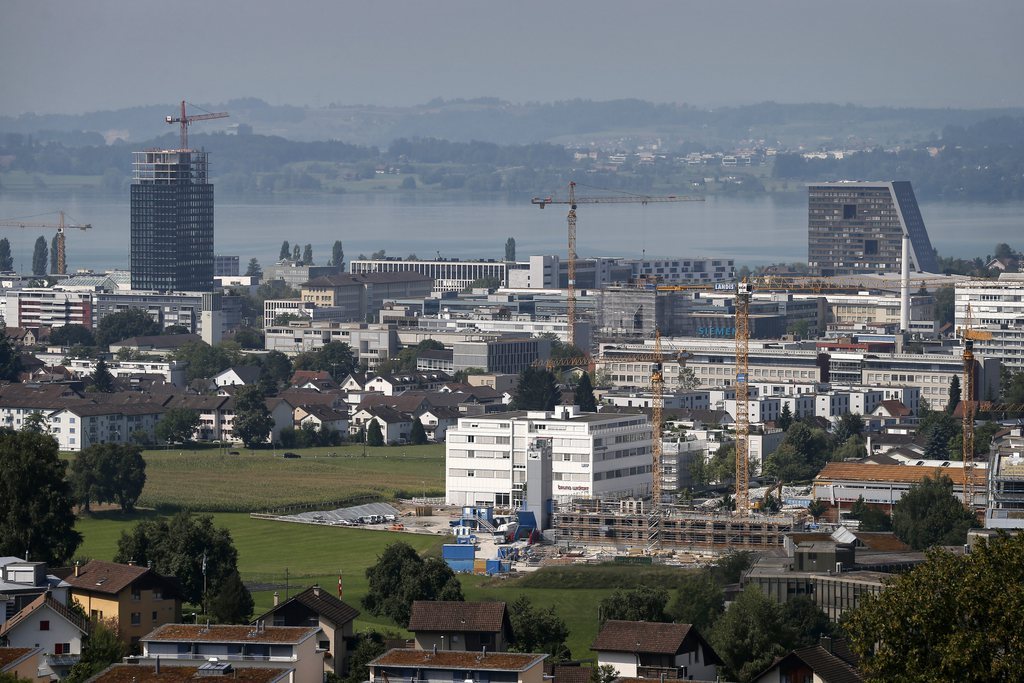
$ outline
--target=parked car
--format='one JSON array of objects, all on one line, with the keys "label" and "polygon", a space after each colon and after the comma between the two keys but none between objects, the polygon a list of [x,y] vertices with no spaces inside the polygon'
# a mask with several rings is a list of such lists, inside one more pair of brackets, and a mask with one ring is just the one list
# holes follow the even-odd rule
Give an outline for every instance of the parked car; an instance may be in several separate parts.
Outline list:
[{"label": "parked car", "polygon": [[293,452],[285,452],[282,457],[288,459],[294,459],[301,458],[301,455]]}]

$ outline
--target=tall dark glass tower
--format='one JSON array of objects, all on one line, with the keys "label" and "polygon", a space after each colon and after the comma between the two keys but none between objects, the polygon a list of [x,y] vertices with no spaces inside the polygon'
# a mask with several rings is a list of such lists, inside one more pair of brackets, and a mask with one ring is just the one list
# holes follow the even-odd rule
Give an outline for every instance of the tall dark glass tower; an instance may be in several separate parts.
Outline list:
[{"label": "tall dark glass tower", "polygon": [[213,287],[214,267],[214,189],[207,176],[208,164],[206,151],[185,150],[150,150],[133,153],[133,182],[131,189],[131,289],[167,291],[211,291]]}]

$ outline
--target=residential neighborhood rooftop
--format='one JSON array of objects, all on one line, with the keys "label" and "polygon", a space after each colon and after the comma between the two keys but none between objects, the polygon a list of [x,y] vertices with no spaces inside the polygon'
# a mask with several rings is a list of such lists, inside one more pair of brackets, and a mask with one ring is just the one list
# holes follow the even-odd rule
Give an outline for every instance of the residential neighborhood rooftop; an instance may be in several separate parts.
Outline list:
[{"label": "residential neighborhood rooftop", "polygon": [[319,627],[265,626],[259,629],[255,626],[237,625],[175,624],[166,624],[159,627],[142,639],[144,641],[175,641],[233,643],[263,643],[298,644],[319,631]]},{"label": "residential neighborhood rooftop", "polygon": [[448,669],[482,671],[524,671],[543,661],[548,655],[529,653],[507,653],[452,651],[439,651],[435,653],[429,650],[393,649],[370,662],[371,666],[415,667],[438,669]]},{"label": "residential neighborhood rooftop", "polygon": [[500,631],[507,616],[506,602],[498,602],[425,601],[418,600],[412,603],[410,622],[408,627],[409,631],[432,631],[493,632]]}]

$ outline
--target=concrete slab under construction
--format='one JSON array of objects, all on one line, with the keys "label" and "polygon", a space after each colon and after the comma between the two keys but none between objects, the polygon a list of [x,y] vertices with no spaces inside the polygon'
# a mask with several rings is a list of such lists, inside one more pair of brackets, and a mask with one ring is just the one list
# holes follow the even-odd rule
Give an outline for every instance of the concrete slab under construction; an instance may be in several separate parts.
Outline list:
[{"label": "concrete slab under construction", "polygon": [[666,505],[656,514],[644,510],[640,501],[625,500],[617,501],[579,500],[570,505],[560,507],[553,516],[553,529],[546,535],[554,541],[567,541],[587,545],[615,547],[619,549],[638,548],[670,550],[687,549],[714,550],[764,550],[783,548],[785,535],[802,530],[808,518],[806,513],[739,516],[728,513],[697,511]]}]

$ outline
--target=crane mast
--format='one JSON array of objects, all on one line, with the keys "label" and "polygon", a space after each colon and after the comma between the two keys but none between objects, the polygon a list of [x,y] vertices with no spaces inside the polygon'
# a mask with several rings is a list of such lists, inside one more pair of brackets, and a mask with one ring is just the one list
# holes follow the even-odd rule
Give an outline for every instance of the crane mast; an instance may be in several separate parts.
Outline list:
[{"label": "crane mast", "polygon": [[736,299],[735,330],[736,380],[736,451],[735,455],[736,483],[735,507],[737,516],[749,516],[749,403],[749,304],[751,292],[751,285],[745,279],[737,284]]},{"label": "crane mast", "polygon": [[556,200],[549,196],[544,198],[534,197],[530,202],[542,209],[549,204],[568,204],[567,225],[568,248],[567,256],[567,341],[569,345],[575,345],[576,301],[576,248],[577,210],[578,204],[623,203],[637,203],[644,204],[658,202],[704,201],[703,197],[669,196],[655,196],[633,195],[577,197],[575,192],[576,182],[571,180],[568,187],[568,200]]},{"label": "crane mast", "polygon": [[66,274],[67,270],[66,255],[66,231],[70,229],[87,230],[92,228],[92,224],[69,224],[65,222],[65,215],[64,211],[58,211],[58,223],[38,222],[33,222],[10,219],[11,220],[0,220],[0,227],[33,228],[56,228],[57,232],[56,241],[56,263],[55,274]]},{"label": "crane mast", "polygon": [[225,118],[230,115],[226,112],[209,113],[194,115],[186,115],[186,101],[182,99],[180,107],[180,116],[174,116],[169,115],[164,118],[167,124],[180,123],[180,150],[185,151],[189,149],[188,144],[188,126],[197,121]]}]

